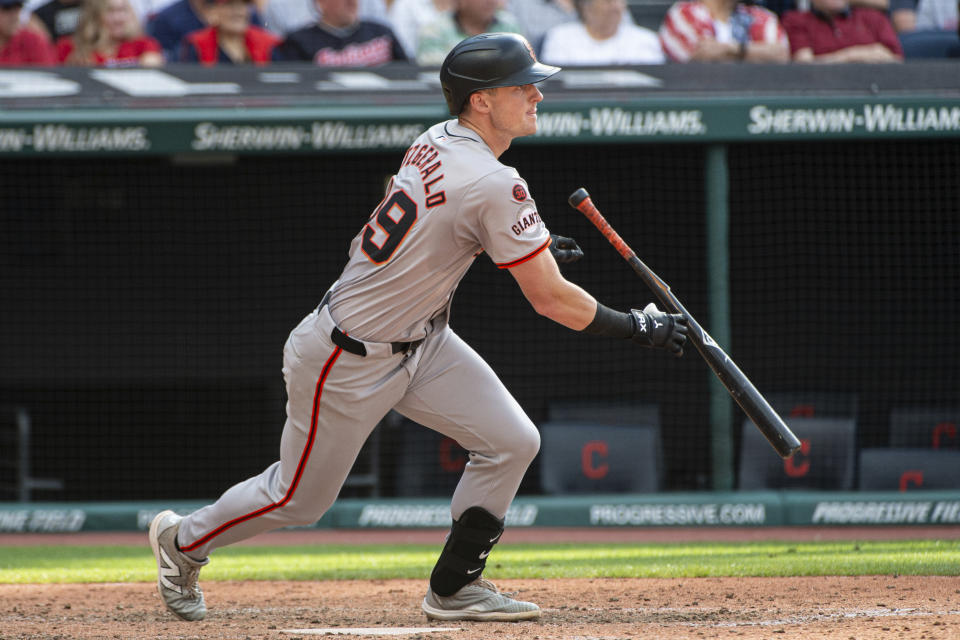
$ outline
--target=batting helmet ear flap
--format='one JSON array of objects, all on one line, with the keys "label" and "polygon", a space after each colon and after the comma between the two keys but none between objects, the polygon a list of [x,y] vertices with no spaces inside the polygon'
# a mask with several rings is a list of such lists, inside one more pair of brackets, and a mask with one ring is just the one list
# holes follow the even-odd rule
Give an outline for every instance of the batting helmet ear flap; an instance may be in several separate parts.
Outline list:
[{"label": "batting helmet ear flap", "polygon": [[440,74],[441,87],[451,115],[459,115],[471,93],[481,89],[532,84],[546,79],[560,71],[559,67],[542,64],[538,61],[531,45],[522,35],[511,33],[485,33],[465,39],[456,45],[448,54],[441,67]]}]

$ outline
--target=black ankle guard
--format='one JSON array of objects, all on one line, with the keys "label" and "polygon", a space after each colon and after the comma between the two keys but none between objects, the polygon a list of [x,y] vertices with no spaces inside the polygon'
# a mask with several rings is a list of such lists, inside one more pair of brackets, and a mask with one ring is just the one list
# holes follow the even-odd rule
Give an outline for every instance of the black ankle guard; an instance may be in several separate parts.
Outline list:
[{"label": "black ankle guard", "polygon": [[450,534],[430,577],[431,590],[438,596],[450,596],[480,576],[485,566],[487,557],[504,530],[504,521],[495,517],[483,508],[471,507],[464,512],[459,520],[453,522]]}]

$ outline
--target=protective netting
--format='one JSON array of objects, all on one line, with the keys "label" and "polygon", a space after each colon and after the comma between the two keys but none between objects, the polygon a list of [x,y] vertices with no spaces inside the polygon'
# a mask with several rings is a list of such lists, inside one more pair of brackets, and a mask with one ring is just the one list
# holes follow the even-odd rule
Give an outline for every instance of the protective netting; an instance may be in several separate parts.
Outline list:
[{"label": "protective netting", "polygon": [[[852,419],[855,451],[904,445],[891,435],[899,414],[916,417],[912,447],[957,446],[956,427],[960,405],[960,342],[957,338],[956,317],[960,307],[957,282],[960,275],[960,181],[960,148],[954,141],[852,142],[734,146],[730,149],[731,203],[730,228],[732,349],[764,390],[786,397],[781,409],[806,417]],[[952,435],[935,444],[931,436],[938,424]],[[846,452],[831,451],[823,454],[841,456]]]},{"label": "protective netting", "polygon": [[[317,302],[343,266],[350,240],[382,196],[384,181],[399,163],[402,152],[308,157],[248,157],[202,162],[157,158],[4,160],[0,250],[0,432],[13,432],[17,407],[30,413],[32,476],[62,480],[62,489],[33,492],[33,499],[82,500],[210,498],[276,460],[285,407],[280,354],[287,333]],[[824,392],[856,396],[858,446],[884,446],[892,408],[913,405],[957,405],[958,347],[955,324],[960,256],[957,214],[960,150],[954,142],[923,142],[735,146],[730,149],[731,354],[763,392]],[[509,274],[481,255],[457,291],[451,324],[493,367],[536,423],[580,421],[608,410],[607,423],[642,413],[635,405],[652,405],[661,432],[655,452],[589,449],[573,473],[598,473],[621,453],[643,465],[659,461],[658,491],[711,488],[709,371],[692,347],[681,360],[624,343],[574,333],[534,314]],[[584,185],[608,220],[702,322],[708,324],[704,148],[696,145],[519,146],[502,157],[525,177],[550,230],[577,238],[587,257],[562,272],[614,309],[642,306],[654,298],[603,237],[565,202],[569,193]],[[448,495],[464,461],[456,446],[399,419],[390,419],[363,453],[350,495]],[[0,485],[16,480],[15,441],[2,439]],[[528,474],[521,492],[540,493],[543,453]]]}]

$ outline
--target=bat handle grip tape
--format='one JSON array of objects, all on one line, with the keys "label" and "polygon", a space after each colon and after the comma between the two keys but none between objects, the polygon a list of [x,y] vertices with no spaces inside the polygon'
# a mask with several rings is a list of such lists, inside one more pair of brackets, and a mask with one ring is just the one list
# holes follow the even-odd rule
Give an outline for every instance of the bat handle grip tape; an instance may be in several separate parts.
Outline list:
[{"label": "bat handle grip tape", "polygon": [[580,188],[569,197],[569,202],[571,206],[583,213],[624,258],[628,261],[636,255],[633,251],[605,219],[593,203],[586,189]]}]

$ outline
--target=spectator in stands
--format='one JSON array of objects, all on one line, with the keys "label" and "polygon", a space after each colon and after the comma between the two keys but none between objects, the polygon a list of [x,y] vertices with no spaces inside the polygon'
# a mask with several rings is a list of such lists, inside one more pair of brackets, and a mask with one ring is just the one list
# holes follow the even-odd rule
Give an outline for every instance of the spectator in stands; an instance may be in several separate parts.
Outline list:
[{"label": "spectator in stands", "polygon": [[[205,28],[209,22],[207,15],[208,6],[205,0],[177,0],[155,15],[146,23],[146,32],[161,44],[165,58],[172,61],[178,59],[180,43],[185,36],[191,32]],[[256,26],[263,26],[262,20],[254,4],[251,8],[251,23]]]},{"label": "spectator in stands", "polygon": [[452,8],[433,21],[425,25],[420,31],[416,60],[420,66],[440,66],[450,50],[463,39],[486,32],[506,32],[521,33],[520,25],[512,15],[501,9],[502,0],[453,0]]},{"label": "spectator in stands", "polygon": [[284,36],[297,30],[316,23],[319,18],[315,3],[311,0],[268,0],[263,12],[263,22],[265,27],[277,35]]},{"label": "spectator in stands", "polygon": [[891,14],[891,20],[895,29],[898,33],[905,58],[937,58],[960,57],[960,37],[958,37],[958,0],[919,0],[915,5],[909,6]]},{"label": "spectator in stands", "polygon": [[[797,8],[798,0],[755,0],[750,3],[767,9],[776,14],[780,19],[787,11],[796,10]],[[809,0],[799,0],[800,3],[808,3]]]},{"label": "spectator in stands", "polygon": [[507,10],[516,17],[524,34],[538,52],[542,50],[542,45],[546,32],[558,25],[576,21],[578,16],[573,0],[509,0]]},{"label": "spectator in stands", "polygon": [[204,0],[177,0],[147,20],[145,26],[147,33],[156,39],[161,44],[165,58],[169,60],[177,60],[179,44],[187,34],[207,26],[206,8]]},{"label": "spectator in stands", "polygon": [[945,31],[958,32],[958,0],[919,0],[917,6],[917,19],[916,24],[917,30]]},{"label": "spectator in stands", "polygon": [[52,45],[47,37],[30,28],[21,25],[20,20],[23,5],[22,0],[0,0],[0,66],[55,65],[57,62]]},{"label": "spectator in stands", "polygon": [[784,18],[784,27],[788,34],[793,61],[800,62],[841,63],[868,62],[872,63],[899,62],[903,60],[901,44],[886,13],[876,9],[861,7],[851,7],[848,0],[812,0],[810,11],[789,11]]},{"label": "spectator in stands", "polygon": [[660,27],[660,36],[664,51],[671,60],[679,62],[698,61],[716,62],[727,61],[740,61],[760,63],[789,62],[789,46],[786,33],[774,13],[761,7],[742,3],[737,0],[681,0],[671,6]]},{"label": "spectator in stands", "polygon": [[393,29],[408,55],[412,59],[416,57],[418,47],[420,30],[425,26],[437,20],[448,11],[453,10],[453,0],[393,0],[389,10],[389,18]]},{"label": "spectator in stands", "polygon": [[280,61],[311,61],[320,66],[353,67],[368,67],[396,61],[407,61],[406,56],[402,47],[391,29],[381,23],[358,19],[358,0],[315,0],[320,15],[318,22],[312,25],[290,33],[282,43],[274,49],[273,59]]},{"label": "spectator in stands", "polygon": [[[25,11],[30,13],[30,25],[43,30],[54,41],[65,35],[71,35],[75,31],[83,0],[26,0]],[[130,0],[131,5],[141,24],[145,25],[154,15],[171,4],[175,0]]]},{"label": "spectator in stands", "polygon": [[83,6],[75,33],[59,39],[56,44],[58,61],[74,65],[113,67],[160,66],[164,62],[160,46],[156,40],[143,34],[140,24],[128,0],[84,0]]},{"label": "spectator in stands", "polygon": [[[262,7],[263,26],[278,35],[285,36],[292,32],[314,24],[319,21],[319,12],[313,0],[258,0]],[[358,9],[358,15],[361,19],[379,22],[391,27],[395,31],[391,24],[387,11],[387,2],[383,0],[359,0]]]},{"label": "spectator in stands", "polygon": [[158,13],[171,5],[176,0],[129,0],[142,25],[147,25]]},{"label": "spectator in stands", "polygon": [[[782,23],[783,18],[788,12],[799,10],[805,11],[810,9],[810,0],[742,0],[742,1],[764,7],[775,13]],[[915,13],[916,0],[850,0],[850,5],[877,9],[888,13],[892,16],[896,13],[895,9],[909,6],[911,15]]]},{"label": "spectator in stands", "polygon": [[210,6],[207,15],[212,26],[187,34],[181,44],[179,62],[198,62],[206,66],[212,66],[218,64],[239,64],[250,63],[262,65],[270,62],[273,48],[280,42],[280,37],[266,30],[250,24],[250,0],[208,0]]},{"label": "spectator in stands", "polygon": [[625,0],[574,0],[579,20],[558,25],[547,31],[542,47],[542,59],[549,64],[569,66],[582,65],[611,65],[660,64],[666,61],[657,33],[636,25],[623,19],[626,4]]},{"label": "spectator in stands", "polygon": [[81,0],[41,0],[37,3],[28,1],[25,6],[29,16],[29,24],[46,35],[53,42],[64,36],[73,34],[76,28],[80,13],[82,4]]},{"label": "spectator in stands", "polygon": [[[781,19],[787,12],[797,10],[808,10],[810,6],[810,0],[744,0],[768,9],[772,11]],[[850,0],[851,6],[859,6],[872,8],[884,11],[893,11],[893,8],[896,3],[910,3],[911,8],[915,6],[917,0]]]},{"label": "spectator in stands", "polygon": [[901,33],[912,32],[916,30],[917,0],[890,0],[889,13],[892,24],[897,33]]}]

